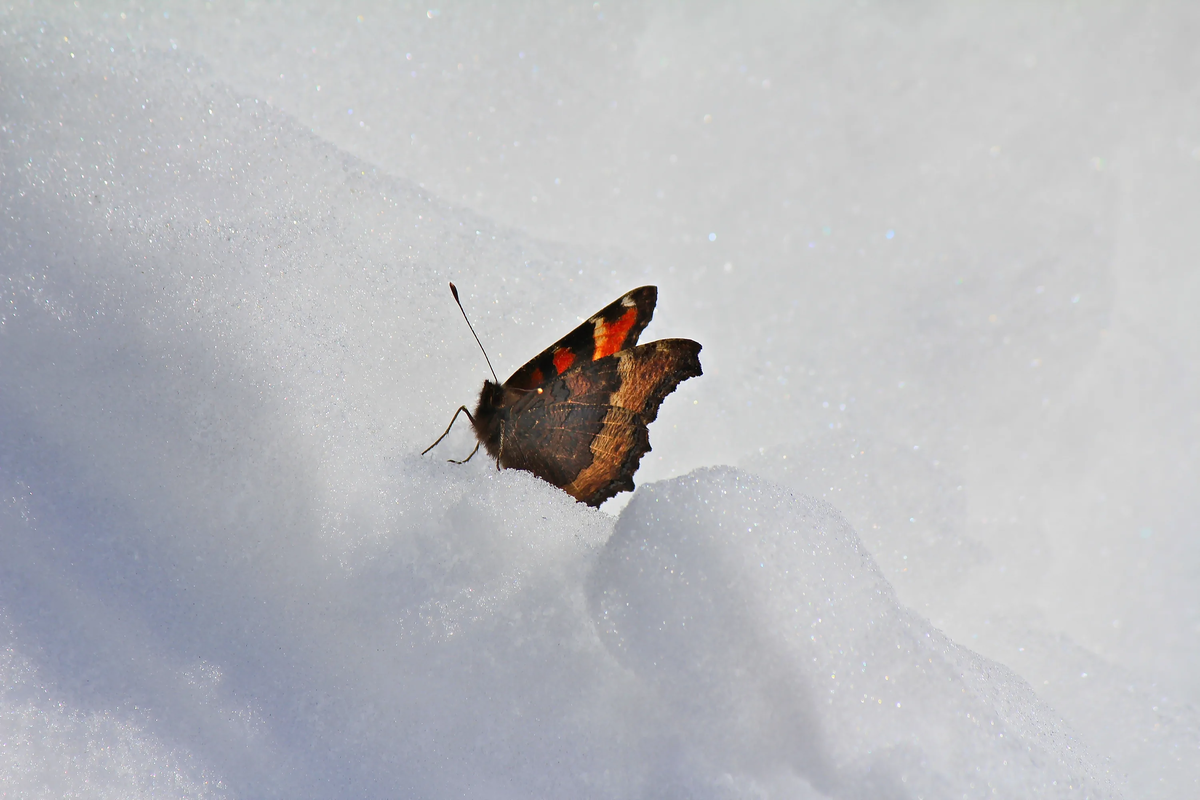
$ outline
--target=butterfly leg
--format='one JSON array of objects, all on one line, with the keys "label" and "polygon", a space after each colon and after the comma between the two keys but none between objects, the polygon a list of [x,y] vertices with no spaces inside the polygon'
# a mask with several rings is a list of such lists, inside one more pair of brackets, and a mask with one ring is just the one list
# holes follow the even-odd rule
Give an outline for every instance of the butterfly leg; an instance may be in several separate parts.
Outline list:
[{"label": "butterfly leg", "polygon": [[497,471],[501,471],[501,458],[503,454],[505,441],[504,434],[505,422],[502,418],[500,422],[500,446],[496,458],[496,465]]},{"label": "butterfly leg", "polygon": [[464,459],[460,460],[448,459],[449,463],[460,464],[465,464],[478,452],[480,445],[478,441],[471,454]]},{"label": "butterfly leg", "polygon": [[[420,455],[424,455],[435,447],[448,435],[460,413],[466,413],[468,419],[474,424],[474,420],[469,410],[464,406],[460,406],[452,418],[451,422],[443,434],[432,444],[423,451]],[[467,457],[469,461],[470,456]]]}]

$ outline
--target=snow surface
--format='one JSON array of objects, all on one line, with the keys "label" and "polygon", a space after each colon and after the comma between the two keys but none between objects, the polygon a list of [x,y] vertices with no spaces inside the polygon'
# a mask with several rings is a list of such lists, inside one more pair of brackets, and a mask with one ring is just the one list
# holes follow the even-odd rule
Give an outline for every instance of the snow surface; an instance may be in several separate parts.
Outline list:
[{"label": "snow surface", "polygon": [[[1190,3],[453,4],[13,3],[0,12],[0,797],[1122,797],[1200,796],[1200,615],[1200,235],[1200,8]],[[447,291],[453,279],[501,377],[623,291],[648,282],[660,286],[658,315],[643,339],[685,335],[703,343],[704,372],[664,402],[635,492],[592,511],[528,474],[444,463],[473,446],[465,426],[421,459],[458,404],[473,402],[487,370]]]}]

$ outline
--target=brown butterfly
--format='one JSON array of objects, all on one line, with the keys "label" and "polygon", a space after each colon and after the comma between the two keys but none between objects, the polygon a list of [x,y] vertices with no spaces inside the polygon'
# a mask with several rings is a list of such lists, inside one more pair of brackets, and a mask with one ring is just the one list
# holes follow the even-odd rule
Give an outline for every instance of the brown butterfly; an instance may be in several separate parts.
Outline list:
[{"label": "brown butterfly", "polygon": [[[444,434],[421,454],[429,453],[449,432],[460,413],[466,413],[479,442],[468,458],[453,463],[465,463],[484,445],[498,467],[527,470],[591,506],[597,506],[619,492],[634,490],[633,476],[643,455],[650,450],[647,425],[655,419],[661,402],[683,380],[703,374],[698,357],[702,345],[687,339],[665,339],[637,346],[637,338],[652,318],[658,288],[646,285],[626,293],[516,371],[506,382],[485,381],[474,414],[461,405]],[[449,284],[462,311],[455,284]]]}]

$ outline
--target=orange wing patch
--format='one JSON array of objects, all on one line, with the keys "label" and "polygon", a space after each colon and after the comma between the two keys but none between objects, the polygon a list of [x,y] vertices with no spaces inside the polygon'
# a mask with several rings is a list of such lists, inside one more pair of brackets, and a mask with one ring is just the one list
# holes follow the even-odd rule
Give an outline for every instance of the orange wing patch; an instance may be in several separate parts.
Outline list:
[{"label": "orange wing patch", "polygon": [[566,348],[560,348],[555,351],[553,355],[553,363],[557,374],[561,374],[567,370],[574,362],[576,357],[572,351]]},{"label": "orange wing patch", "polygon": [[628,333],[637,320],[638,311],[636,307],[631,307],[618,319],[608,324],[602,319],[596,320],[594,334],[594,349],[593,360],[597,360],[611,355],[621,350]]}]

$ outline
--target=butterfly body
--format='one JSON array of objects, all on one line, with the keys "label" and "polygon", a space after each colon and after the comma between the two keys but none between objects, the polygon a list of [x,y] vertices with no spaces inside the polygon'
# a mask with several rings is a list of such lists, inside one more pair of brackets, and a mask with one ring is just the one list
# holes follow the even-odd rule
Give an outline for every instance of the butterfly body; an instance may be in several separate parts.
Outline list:
[{"label": "butterfly body", "polygon": [[502,384],[486,380],[471,420],[477,438],[500,467],[526,470],[559,487],[582,502],[596,507],[617,493],[634,489],[633,476],[643,455],[650,450],[647,425],[655,419],[662,400],[683,380],[703,374],[698,357],[701,345],[688,339],[666,339],[638,346],[636,340],[652,316],[657,294],[655,286],[637,288],[618,299],[526,364]]}]

